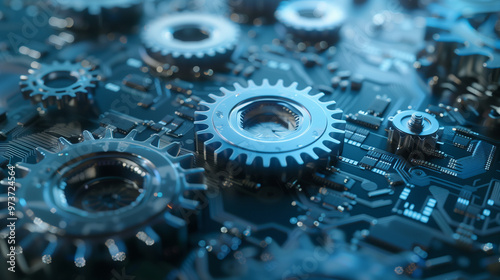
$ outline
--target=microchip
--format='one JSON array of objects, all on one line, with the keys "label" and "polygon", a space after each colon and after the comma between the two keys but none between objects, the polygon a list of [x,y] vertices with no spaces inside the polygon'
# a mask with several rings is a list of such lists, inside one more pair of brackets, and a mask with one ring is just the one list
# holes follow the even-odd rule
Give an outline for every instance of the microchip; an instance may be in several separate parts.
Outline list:
[{"label": "microchip", "polygon": [[370,156],[365,156],[359,163],[359,165],[365,168],[370,170],[371,169],[376,165],[377,161],[377,159],[369,157]]},{"label": "microchip", "polygon": [[463,136],[458,134],[454,136],[453,142],[454,146],[464,149],[465,149],[468,147],[471,140],[471,138],[466,136]]},{"label": "microchip", "polygon": [[370,105],[367,110],[367,113],[376,116],[381,116],[386,110],[391,102],[391,99],[386,97],[377,96]]},{"label": "microchip", "polygon": [[117,114],[111,112],[111,113],[107,112],[109,113],[105,113],[103,117],[100,121],[101,126],[106,126],[110,125],[116,127],[118,132],[122,133],[123,134],[128,134],[131,130],[137,126],[137,123],[131,120],[125,118]]},{"label": "microchip", "polygon": [[150,128],[155,131],[157,132],[161,131],[164,126],[158,123],[156,123],[152,125],[151,124]]},{"label": "microchip", "polygon": [[388,171],[391,166],[391,164],[387,162],[383,161],[379,161],[376,165],[375,167],[381,170]]},{"label": "microchip", "polygon": [[379,159],[381,156],[381,154],[377,152],[373,151],[369,151],[367,154],[367,156],[377,159]]},{"label": "microchip", "polygon": [[383,119],[380,118],[375,116],[364,114],[361,112],[359,112],[355,114],[349,114],[347,117],[347,121],[353,122],[370,128],[378,129],[382,123]]},{"label": "microchip", "polygon": [[185,121],[177,117],[168,124],[166,126],[170,131],[171,132],[175,132],[184,122]]},{"label": "microchip", "polygon": [[149,108],[155,103],[154,101],[154,97],[150,95],[149,95],[145,97],[140,101],[139,101],[137,105],[147,109],[148,108]]},{"label": "microchip", "polygon": [[129,74],[123,79],[122,83],[126,86],[143,92],[147,92],[150,88],[152,84],[152,80],[148,77],[140,75],[134,74]]},{"label": "microchip", "polygon": [[192,109],[188,107],[180,107],[179,109],[175,111],[175,114],[180,117],[190,121],[194,121],[195,115],[195,110]]},{"label": "microchip", "polygon": [[363,143],[366,138],[366,137],[357,133],[356,133],[349,139],[351,140],[359,143]]},{"label": "microchip", "polygon": [[178,79],[174,79],[176,80],[172,81],[168,84],[166,86],[167,89],[181,93],[188,95],[191,95],[193,91],[194,86],[192,83]]},{"label": "microchip", "polygon": [[386,178],[389,183],[390,186],[395,186],[399,185],[404,184],[404,180],[403,179],[399,174],[395,173],[390,173],[385,175]]}]

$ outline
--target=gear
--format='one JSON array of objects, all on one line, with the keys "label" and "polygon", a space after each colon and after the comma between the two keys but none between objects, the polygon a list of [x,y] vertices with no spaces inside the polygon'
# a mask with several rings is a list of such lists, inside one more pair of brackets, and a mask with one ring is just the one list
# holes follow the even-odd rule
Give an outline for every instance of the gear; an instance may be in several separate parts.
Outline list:
[{"label": "gear", "polygon": [[[177,156],[181,146],[173,143],[163,148],[151,144],[158,141],[159,135],[154,135],[144,142],[133,140],[138,131],[134,130],[124,138],[114,138],[109,128],[102,139],[96,140],[89,131],[83,131],[84,142],[72,144],[63,138],[60,139],[61,149],[57,154],[42,149],[38,150],[41,160],[38,164],[19,163],[17,169],[26,175],[17,181],[20,185],[17,192],[22,208],[17,228],[29,226],[34,231],[57,236],[56,243],[69,242],[66,246],[55,246],[67,253],[74,241],[83,240],[77,244],[76,253],[73,251],[76,267],[84,266],[90,249],[88,246],[106,245],[114,261],[124,260],[126,245],[120,240],[134,235],[149,246],[158,241],[159,237],[153,228],[162,220],[179,227],[185,225],[185,221],[173,214],[182,209],[196,209],[198,202],[184,197],[186,191],[204,190],[203,179],[203,169],[192,167],[192,154]],[[43,257],[50,260],[59,252],[48,250]]]},{"label": "gear", "polygon": [[196,112],[196,137],[198,150],[209,163],[224,164],[226,160],[234,161],[247,166],[246,170],[260,176],[265,176],[265,172],[269,172],[270,176],[278,177],[280,171],[283,177],[298,176],[297,172],[301,172],[306,164],[314,163],[317,167],[332,157],[338,156],[342,149],[345,125],[341,109],[329,109],[335,105],[334,101],[324,102],[318,101],[324,94],[309,96],[310,86],[302,90],[297,90],[297,83],[293,83],[287,87],[283,85],[283,81],[279,80],[276,85],[270,85],[267,79],[260,85],[256,85],[251,79],[246,88],[234,83],[235,90],[221,89],[223,96],[209,95],[216,101],[212,103],[201,103],[207,110]]},{"label": "gear", "polygon": [[435,150],[438,137],[439,123],[435,117],[428,113],[411,110],[407,110],[399,113],[393,117],[389,118],[390,126],[388,130],[388,145],[390,150],[394,153],[411,157],[414,154],[418,152],[418,154],[435,155],[440,154]]},{"label": "gear", "polygon": [[74,64],[67,61],[62,63],[58,62],[54,62],[51,64],[42,64],[40,68],[29,70],[30,76],[22,75],[20,78],[20,84],[21,90],[25,98],[30,99],[35,103],[42,103],[45,108],[55,104],[59,108],[66,106],[74,107],[79,105],[83,102],[87,102],[92,98],[92,94],[96,86],[98,79],[96,72],[89,67],[84,67],[80,64]]},{"label": "gear", "polygon": [[276,9],[279,5],[282,0],[228,0],[228,3],[232,11],[238,14],[242,14],[246,15],[251,19],[261,17],[268,18],[272,18]]},{"label": "gear", "polygon": [[64,18],[69,17],[74,21],[69,27],[83,30],[96,31],[103,32],[127,29],[137,24],[142,14],[142,0],[50,0],[56,10],[56,14]]},{"label": "gear", "polygon": [[214,15],[190,13],[181,13],[157,19],[147,25],[142,35],[142,38],[145,49],[141,51],[141,55],[146,63],[159,72],[166,70],[171,66],[184,67],[181,71],[191,71],[195,65],[205,70],[209,68],[214,69],[223,65],[223,62],[229,60],[237,44],[240,33],[238,26],[228,20],[219,17]]},{"label": "gear", "polygon": [[305,41],[311,41],[315,42],[320,41],[326,41],[331,42],[337,40],[340,28],[345,20],[345,13],[337,6],[326,1],[303,1],[287,2],[282,2],[276,12],[276,17],[286,28],[288,32]]},{"label": "gear", "polygon": [[[435,46],[432,51],[424,51],[421,55],[419,62],[422,68],[428,71],[428,76],[436,76],[444,78],[451,74],[459,78],[477,78],[481,84],[485,86],[500,84],[500,41],[498,37],[494,32],[494,18],[492,17],[480,24],[474,22],[474,16],[479,16],[484,15],[486,9],[490,14],[500,10],[499,4],[487,1],[484,2],[484,6],[478,4],[465,9],[461,0],[462,5],[458,5],[456,10],[435,4],[429,5],[429,10],[439,17],[427,19],[427,24],[426,37],[435,41]],[[497,10],[488,10],[484,7],[497,8]]]}]

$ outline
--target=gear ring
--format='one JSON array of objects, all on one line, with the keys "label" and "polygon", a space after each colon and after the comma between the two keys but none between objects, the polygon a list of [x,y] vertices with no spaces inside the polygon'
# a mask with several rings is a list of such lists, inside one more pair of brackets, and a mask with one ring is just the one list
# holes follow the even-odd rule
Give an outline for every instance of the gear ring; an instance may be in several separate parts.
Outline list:
[{"label": "gear ring", "polygon": [[167,69],[166,65],[186,66],[191,69],[181,69],[181,71],[190,70],[196,66],[203,68],[210,68],[214,69],[224,61],[229,60],[237,44],[240,33],[238,26],[228,20],[213,15],[188,13],[183,13],[160,18],[148,24],[145,28],[142,38],[145,49],[140,51],[144,61],[153,68],[163,67],[163,69]]},{"label": "gear ring", "polygon": [[336,105],[334,101],[324,102],[318,101],[324,94],[309,96],[310,87],[301,90],[297,90],[297,83],[293,83],[288,87],[284,86],[282,80],[271,86],[266,78],[260,86],[250,80],[246,88],[234,83],[235,91],[220,88],[224,96],[209,95],[215,102],[202,104],[207,110],[196,112],[196,138],[199,152],[203,154],[209,162],[213,155],[216,164],[225,160],[236,161],[261,174],[266,169],[272,170],[271,174],[276,171],[296,173],[294,169],[300,169],[305,165],[313,161],[327,160],[331,156],[339,155],[342,149],[345,123],[342,119],[342,111],[338,109],[328,109]]},{"label": "gear ring", "polygon": [[275,15],[278,21],[284,25],[288,31],[302,40],[311,41],[334,41],[337,39],[339,30],[345,19],[345,14],[337,6],[325,1],[297,1],[293,2],[282,2],[276,11]]},{"label": "gear ring", "polygon": [[[31,99],[33,103],[41,103],[45,108],[55,104],[59,108],[66,106],[74,107],[78,105],[82,102],[86,102],[93,97],[91,94],[95,88],[98,81],[97,75],[94,70],[89,67],[84,67],[80,64],[73,64],[68,61],[62,63],[54,62],[50,65],[44,64],[38,69],[29,69],[30,75],[22,75],[20,78],[20,85],[22,93],[26,99]],[[53,85],[54,82],[58,85]]]},{"label": "gear ring", "polygon": [[[60,139],[62,150],[56,154],[42,149],[37,149],[45,168],[38,168],[37,164],[22,163],[17,165],[18,170],[26,175],[18,180],[19,186],[18,193],[23,214],[19,226],[32,223],[37,226],[39,231],[66,238],[62,240],[84,240],[89,243],[105,241],[114,261],[123,260],[125,256],[120,239],[133,235],[150,247],[158,237],[151,227],[163,219],[169,224],[177,227],[185,225],[185,221],[172,213],[173,210],[186,209],[196,209],[198,202],[184,197],[184,191],[206,190],[203,180],[203,168],[191,168],[193,155],[176,156],[181,146],[174,144],[161,148],[151,144],[158,140],[159,135],[154,135],[144,142],[133,140],[138,131],[133,130],[124,138],[114,138],[109,128],[103,139],[96,140],[89,131],[83,131],[84,142],[72,144],[63,138]],[[84,256],[76,251],[75,256],[75,265],[80,266]]]}]

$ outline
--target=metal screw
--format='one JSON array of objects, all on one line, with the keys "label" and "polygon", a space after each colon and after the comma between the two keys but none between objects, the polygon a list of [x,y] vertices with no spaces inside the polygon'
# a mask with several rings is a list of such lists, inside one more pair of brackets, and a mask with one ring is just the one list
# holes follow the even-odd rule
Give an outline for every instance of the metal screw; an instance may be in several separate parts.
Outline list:
[{"label": "metal screw", "polygon": [[410,130],[415,133],[420,133],[423,129],[423,116],[419,113],[413,113],[410,120],[409,120],[407,124]]}]

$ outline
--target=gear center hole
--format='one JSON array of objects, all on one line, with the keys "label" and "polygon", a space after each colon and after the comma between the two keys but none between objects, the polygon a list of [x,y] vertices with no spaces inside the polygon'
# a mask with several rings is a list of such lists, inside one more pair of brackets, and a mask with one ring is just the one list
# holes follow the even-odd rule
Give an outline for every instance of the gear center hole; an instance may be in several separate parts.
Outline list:
[{"label": "gear center hole", "polygon": [[253,136],[260,139],[281,139],[294,132],[299,128],[301,118],[300,113],[285,103],[281,102],[260,101],[249,105],[241,111],[240,120],[240,127]]},{"label": "gear center hole", "polygon": [[318,19],[323,17],[324,16],[324,12],[318,9],[302,9],[304,10],[299,10],[298,13],[301,17],[309,19]]},{"label": "gear center hole", "polygon": [[205,29],[200,26],[192,26],[189,25],[185,26],[181,26],[176,29],[172,34],[173,37],[178,40],[186,42],[197,42],[202,41],[207,39],[211,36],[210,35],[209,31]]},{"label": "gear center hole", "polygon": [[102,155],[84,161],[64,174],[59,188],[63,189],[62,193],[67,206],[92,213],[113,211],[137,204],[141,201],[146,183],[146,179],[149,174],[141,165],[127,158],[123,158],[112,156],[102,156]]},{"label": "gear center hole", "polygon": [[73,73],[70,71],[56,71],[49,73],[42,77],[43,82],[45,86],[58,89],[59,88],[65,88],[70,86],[74,84],[78,81],[78,77]]}]

